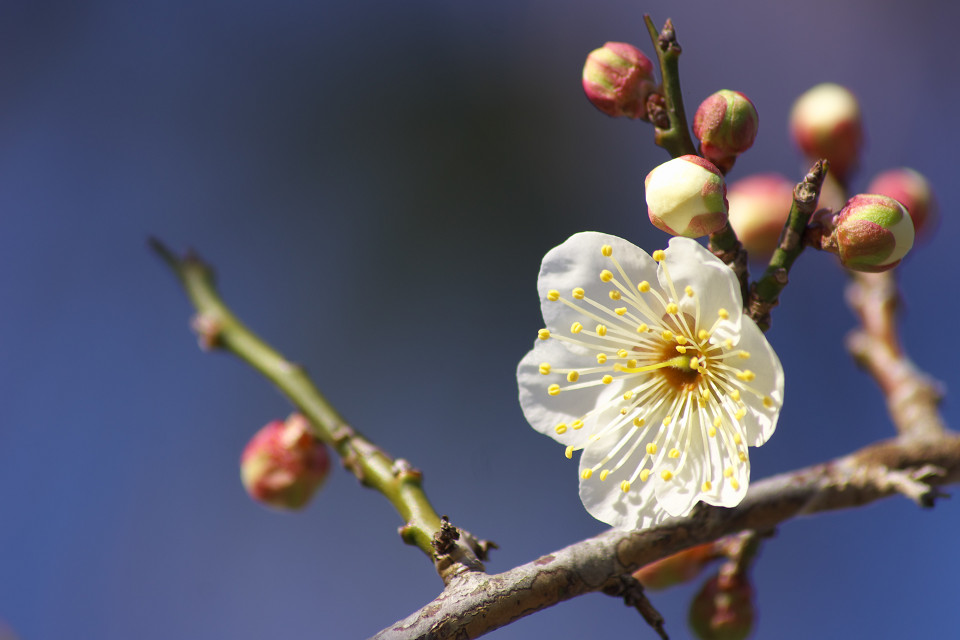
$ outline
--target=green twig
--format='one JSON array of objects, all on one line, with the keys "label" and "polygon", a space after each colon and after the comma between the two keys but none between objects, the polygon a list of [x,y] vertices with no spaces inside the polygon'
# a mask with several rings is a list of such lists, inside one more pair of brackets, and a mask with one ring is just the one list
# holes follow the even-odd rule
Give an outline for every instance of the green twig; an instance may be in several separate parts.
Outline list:
[{"label": "green twig", "polygon": [[644,15],[644,21],[657,54],[661,74],[663,93],[666,105],[666,112],[669,119],[669,128],[655,127],[655,143],[669,152],[675,158],[684,155],[696,154],[696,150],[689,132],[681,93],[678,62],[682,50],[676,39],[675,31],[670,19],[667,20],[662,31],[658,33],[649,15]]},{"label": "green twig", "polygon": [[728,221],[720,231],[710,234],[708,246],[711,252],[733,270],[737,277],[740,284],[741,298],[745,303],[748,299],[748,284],[749,274],[747,262],[748,255]]},{"label": "green twig", "polygon": [[463,570],[483,571],[470,542],[476,540],[468,534],[460,538],[465,542],[448,545],[443,551],[437,550],[437,539],[449,535],[450,524],[444,525],[421,488],[421,473],[404,460],[394,459],[350,427],[312,382],[302,367],[287,360],[242,324],[224,303],[217,292],[212,269],[195,255],[178,256],[156,239],[150,239],[151,247],[175,273],[197,311],[193,324],[204,348],[219,348],[236,355],[275,384],[310,421],[315,437],[329,445],[340,455],[344,464],[363,484],[380,492],[390,501],[406,523],[400,530],[403,541],[418,547],[434,561],[443,578]]},{"label": "green twig", "polygon": [[794,262],[804,248],[803,236],[811,216],[816,210],[821,188],[829,167],[827,160],[818,160],[801,182],[796,185],[791,209],[778,246],[773,255],[763,276],[751,286],[749,301],[747,305],[748,314],[754,319],[762,330],[766,331],[770,325],[770,311],[779,303],[779,295],[788,282],[788,273]]}]

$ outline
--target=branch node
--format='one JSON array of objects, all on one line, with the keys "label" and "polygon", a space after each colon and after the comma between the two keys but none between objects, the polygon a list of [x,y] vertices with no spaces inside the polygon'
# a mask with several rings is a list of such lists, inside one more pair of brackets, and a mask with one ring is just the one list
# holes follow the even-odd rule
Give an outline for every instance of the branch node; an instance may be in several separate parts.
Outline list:
[{"label": "branch node", "polygon": [[643,585],[635,578],[630,575],[621,575],[614,577],[603,586],[602,592],[607,595],[622,598],[626,606],[636,609],[652,629],[664,640],[670,640],[664,628],[665,621],[663,617],[645,595]]}]

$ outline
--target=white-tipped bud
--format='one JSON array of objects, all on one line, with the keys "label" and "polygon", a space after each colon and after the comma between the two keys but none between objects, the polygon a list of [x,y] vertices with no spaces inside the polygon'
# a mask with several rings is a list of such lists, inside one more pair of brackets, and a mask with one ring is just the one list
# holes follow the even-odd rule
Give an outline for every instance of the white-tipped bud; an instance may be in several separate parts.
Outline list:
[{"label": "white-tipped bud", "polygon": [[719,231],[726,224],[728,211],[725,182],[719,169],[710,162],[699,156],[685,155],[662,164],[652,170],[645,178],[646,199],[649,219],[658,228],[672,235],[695,238]]}]

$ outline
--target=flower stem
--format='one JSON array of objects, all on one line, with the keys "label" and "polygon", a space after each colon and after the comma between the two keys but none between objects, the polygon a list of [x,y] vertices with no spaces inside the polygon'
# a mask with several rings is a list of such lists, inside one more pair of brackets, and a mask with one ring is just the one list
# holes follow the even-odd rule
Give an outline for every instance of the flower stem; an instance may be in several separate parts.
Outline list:
[{"label": "flower stem", "polygon": [[817,206],[821,188],[829,167],[827,160],[819,160],[813,166],[810,171],[795,188],[792,206],[778,246],[773,255],[763,276],[751,286],[748,304],[746,306],[748,313],[757,323],[761,330],[766,331],[770,325],[770,312],[778,303],[780,294],[787,284],[789,270],[804,248],[803,238],[806,227]]},{"label": "flower stem", "polygon": [[[349,426],[343,418],[317,388],[301,366],[292,363],[253,333],[231,312],[216,290],[213,270],[195,255],[178,256],[156,239],[151,239],[150,246],[174,272],[197,311],[193,325],[200,335],[201,344],[206,347],[223,349],[237,356],[274,383],[310,421],[314,436],[329,445],[341,456],[343,463],[363,484],[380,492],[390,501],[406,523],[401,529],[401,536],[405,542],[416,546],[436,562],[439,558],[434,542],[441,530],[441,520],[422,490],[421,473],[403,460],[394,459]],[[483,570],[472,550],[463,547],[455,556],[459,563],[468,565],[472,569]]]},{"label": "flower stem", "polygon": [[689,132],[681,93],[678,62],[682,50],[676,39],[676,34],[671,20],[667,19],[662,31],[658,33],[649,15],[644,15],[644,21],[658,58],[669,125],[667,128],[655,127],[655,143],[669,152],[673,158],[697,153]]}]

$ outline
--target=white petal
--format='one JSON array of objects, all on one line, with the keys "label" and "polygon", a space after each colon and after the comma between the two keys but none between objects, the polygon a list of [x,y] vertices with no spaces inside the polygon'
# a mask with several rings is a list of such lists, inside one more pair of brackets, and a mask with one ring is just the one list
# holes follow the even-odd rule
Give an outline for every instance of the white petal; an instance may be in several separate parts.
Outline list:
[{"label": "white petal", "polygon": [[[661,286],[665,293],[675,298],[685,312],[694,315],[695,306],[693,300],[684,294],[685,287],[690,286],[698,297],[701,316],[700,327],[709,329],[721,308],[729,312],[729,322],[724,324],[728,332],[739,326],[742,310],[742,300],[739,283],[733,271],[694,239],[674,237],[669,242],[659,275]],[[723,334],[722,339],[733,336]]]},{"label": "white petal", "polygon": [[[661,505],[671,516],[687,516],[701,496],[701,488],[704,478],[704,463],[706,455],[699,437],[704,428],[699,424],[698,413],[694,413],[689,422],[683,429],[676,429],[680,436],[674,440],[681,452],[681,457],[676,459],[665,457],[656,468],[654,482],[656,496]],[[662,471],[670,471],[672,475],[671,480],[663,480]],[[675,441],[682,440],[681,444]]]},{"label": "white petal", "polygon": [[[588,436],[596,430],[596,414],[585,418],[583,428],[575,430],[569,426],[573,421],[581,418],[597,406],[602,405],[622,393],[622,381],[562,392],[554,396],[549,395],[547,389],[551,384],[569,385],[564,374],[551,373],[547,375],[540,374],[540,365],[545,362],[550,363],[552,371],[563,369],[579,369],[597,365],[592,356],[572,352],[557,340],[552,338],[545,341],[537,339],[534,347],[521,361],[517,370],[520,403],[525,417],[534,429],[553,438],[564,445],[582,446]],[[556,426],[564,423],[568,427],[564,433],[557,433]]]},{"label": "white petal", "polygon": [[[748,410],[741,422],[747,442],[750,446],[759,446],[766,442],[774,432],[784,398],[784,372],[778,357],[764,335],[750,318],[745,317],[741,327],[740,339],[738,347],[750,353],[750,358],[744,361],[744,367],[754,372],[756,376],[748,385],[760,394],[759,396],[746,390],[740,395]],[[764,406],[763,397],[770,398],[770,406]]]},{"label": "white petal", "polygon": [[[601,282],[600,273],[608,269],[621,284],[632,289],[641,280],[656,281],[656,263],[641,249],[619,237],[593,232],[582,232],[574,235],[565,242],[549,251],[544,258],[538,280],[538,289],[544,321],[551,330],[567,332],[573,322],[579,321],[589,328],[588,322],[582,314],[559,301],[550,301],[547,297],[549,291],[556,290],[564,298],[614,324],[619,320],[612,310],[625,304],[610,300],[609,291],[617,289],[613,282]],[[585,297],[602,304],[610,310],[611,314],[605,314],[582,300],[573,299],[571,293],[574,288],[584,288]],[[613,248],[612,257],[622,266],[630,281],[626,283],[611,259],[601,254],[601,249],[605,244]]]}]

